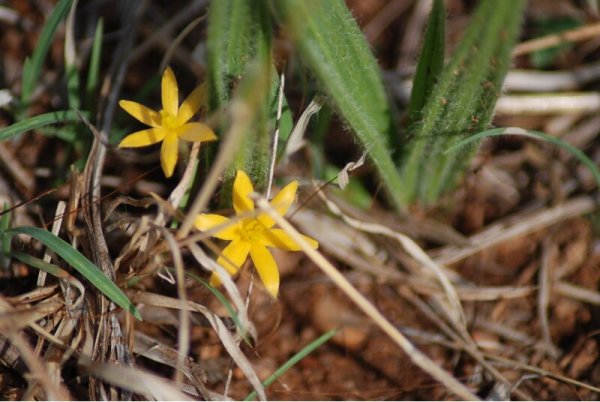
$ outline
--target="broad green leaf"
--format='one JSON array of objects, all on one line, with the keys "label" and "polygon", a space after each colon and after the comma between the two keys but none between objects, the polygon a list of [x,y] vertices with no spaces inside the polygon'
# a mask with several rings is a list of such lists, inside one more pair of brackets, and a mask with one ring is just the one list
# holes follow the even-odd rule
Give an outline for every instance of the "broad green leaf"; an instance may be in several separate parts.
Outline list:
[{"label": "broad green leaf", "polygon": [[77,250],[60,238],[45,230],[34,227],[18,227],[3,232],[9,235],[24,234],[28,235],[41,242],[60,256],[108,298],[116,304],[132,314],[132,315],[141,321],[141,316],[133,304],[127,297],[104,273]]},{"label": "broad green leaf", "polygon": [[80,121],[80,114],[85,116],[88,112],[79,112],[70,110],[68,111],[61,111],[51,112],[31,117],[0,130],[0,141],[4,140],[16,135],[52,124],[68,122],[76,122]]},{"label": "broad green leaf", "polygon": [[465,35],[441,74],[423,109],[420,123],[412,126],[409,133],[410,143],[402,161],[401,170],[403,189],[402,197],[404,203],[418,201],[425,204],[435,203],[441,195],[455,185],[472,155],[474,151],[465,149],[460,153],[444,154],[445,150],[466,137],[485,129],[491,121],[496,101],[500,94],[503,81],[511,60],[511,52],[517,38],[523,14],[525,0],[504,1],[483,0],[473,16]]},{"label": "broad green leaf", "polygon": [[[272,65],[271,50],[272,31],[270,14],[266,3],[247,0],[225,0],[210,3],[207,36],[207,61],[208,67],[207,76],[209,87],[209,104],[211,111],[215,112],[226,107],[239,80],[246,74],[250,61],[259,59],[266,67],[262,70],[266,77],[266,89],[259,91],[264,94],[263,99],[256,99],[261,103],[257,111],[252,131],[240,145],[234,159],[225,174],[224,190],[222,194],[222,203],[228,203],[230,199],[230,189],[237,170],[242,169],[250,175],[258,191],[262,191],[266,183],[271,151],[271,134],[274,130],[278,95],[279,80]],[[292,117],[285,101],[280,126],[281,136],[285,139],[291,130]]]},{"label": "broad green leaf", "polygon": [[426,103],[433,88],[436,83],[443,68],[444,60],[445,38],[445,12],[443,0],[434,0],[428,23],[418,64],[413,80],[413,85],[408,109],[409,117],[409,125],[421,119],[421,112]]},{"label": "broad green leaf", "polygon": [[597,183],[599,189],[600,187],[600,171],[595,162],[579,149],[568,143],[558,138],[539,131],[522,129],[517,127],[510,127],[506,128],[497,128],[484,131],[463,140],[449,148],[445,153],[449,153],[456,152],[457,150],[475,142],[479,142],[481,139],[494,136],[513,135],[522,136],[542,140],[556,145],[570,153],[589,169]]},{"label": "broad green leaf", "polygon": [[284,29],[296,46],[305,64],[318,80],[319,86],[329,97],[339,114],[343,117],[369,154],[372,161],[392,202],[401,211],[403,207],[401,194],[403,186],[391,156],[390,141],[392,134],[392,121],[378,66],[362,33],[342,0],[272,0],[271,5]]},{"label": "broad green leaf", "polygon": [[71,6],[73,0],[60,0],[47,21],[40,35],[38,42],[31,58],[27,58],[23,68],[21,99],[22,104],[26,106],[38,82],[44,60],[48,52],[53,37],[60,23],[66,16]]},{"label": "broad green leaf", "polygon": [[[313,341],[306,346],[299,352],[293,356],[262,383],[264,387],[268,387],[270,385],[283,375],[288,370],[319,347],[331,339],[339,330],[330,330]],[[253,391],[244,398],[244,401],[251,401],[255,399],[257,395],[256,391]]]}]

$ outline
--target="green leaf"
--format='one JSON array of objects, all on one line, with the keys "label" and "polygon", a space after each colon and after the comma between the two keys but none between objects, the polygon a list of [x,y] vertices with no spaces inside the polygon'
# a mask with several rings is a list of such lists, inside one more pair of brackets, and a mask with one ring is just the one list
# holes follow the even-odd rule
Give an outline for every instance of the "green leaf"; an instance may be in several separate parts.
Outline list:
[{"label": "green leaf", "polygon": [[401,170],[403,189],[403,202],[407,203],[419,201],[425,204],[433,204],[446,191],[454,186],[473,154],[473,150],[464,149],[461,153],[444,154],[445,150],[465,138],[486,128],[491,120],[496,102],[501,92],[501,86],[511,61],[511,52],[518,35],[525,4],[524,0],[505,1],[483,0],[473,16],[464,37],[441,74],[437,83],[427,100],[420,123],[409,128],[410,143],[402,161]]},{"label": "green leaf", "polygon": [[140,321],[141,316],[133,304],[127,297],[104,273],[77,250],[60,238],[45,230],[34,227],[18,227],[3,232],[8,235],[25,234],[30,236],[41,242],[60,256],[108,298],[116,304],[129,312]]},{"label": "green leaf", "polygon": [[[264,387],[268,387],[280,377],[288,370],[315,350],[333,337],[339,330],[330,330],[313,341],[287,361],[262,383]],[[252,401],[257,397],[256,391],[253,391],[244,398],[244,401]]]},{"label": "green leaf", "polygon": [[272,0],[271,5],[286,32],[295,44],[306,65],[317,79],[321,89],[327,94],[339,113],[343,117],[369,154],[387,193],[398,210],[404,209],[401,195],[403,186],[391,156],[389,141],[392,135],[392,122],[388,104],[381,78],[379,68],[362,33],[342,0]]},{"label": "green leaf", "polygon": [[22,252],[15,252],[8,255],[11,257],[17,259],[25,264],[43,271],[58,278],[65,279],[69,278],[69,274],[57,265],[50,263],[38,258]]},{"label": "green leaf", "polygon": [[[209,86],[209,106],[211,111],[216,112],[227,107],[233,92],[242,77],[247,74],[250,62],[258,59],[262,65],[262,73],[266,76],[260,79],[265,83],[265,88],[255,94],[260,105],[254,118],[252,130],[240,145],[233,161],[225,173],[222,203],[230,203],[230,190],[237,170],[241,169],[248,173],[258,191],[262,191],[266,183],[271,151],[271,134],[274,130],[278,96],[279,81],[272,64],[271,49],[272,31],[270,14],[266,3],[247,0],[212,1],[209,8],[207,38],[207,78]],[[292,117],[285,101],[280,126],[281,137],[287,138],[292,126]]]},{"label": "green leaf", "polygon": [[76,122],[80,121],[80,114],[86,116],[88,112],[79,112],[71,110],[67,111],[59,111],[46,113],[29,118],[19,122],[0,130],[0,141],[4,140],[16,135],[32,130],[52,124],[67,122]]},{"label": "green leaf", "polygon": [[101,56],[103,33],[103,19],[100,17],[96,26],[90,60],[87,79],[86,92],[88,104],[95,98],[94,96],[99,80],[99,73]]},{"label": "green leaf", "polygon": [[484,131],[463,140],[449,148],[445,153],[453,153],[469,144],[480,141],[481,139],[489,137],[507,135],[516,135],[543,140],[558,146],[570,153],[589,169],[597,183],[599,189],[600,187],[600,171],[595,163],[579,149],[568,143],[558,138],[539,131],[522,129],[517,127],[510,127],[506,128],[497,128]]},{"label": "green leaf", "polygon": [[445,38],[445,12],[443,0],[434,0],[427,27],[419,60],[413,81],[413,85],[408,109],[409,121],[409,125],[421,119],[421,113],[434,87],[443,68],[444,60]]},{"label": "green leaf", "polygon": [[9,258],[4,256],[8,256],[11,250],[11,236],[5,234],[4,232],[9,229],[11,224],[10,213],[10,205],[5,202],[2,209],[2,213],[0,216],[0,267],[8,268]]},{"label": "green leaf", "polygon": [[73,0],[60,0],[47,21],[42,31],[38,42],[31,58],[27,58],[23,68],[21,99],[23,106],[27,104],[38,82],[44,60],[47,54],[53,37],[60,23],[66,16],[71,6]]}]

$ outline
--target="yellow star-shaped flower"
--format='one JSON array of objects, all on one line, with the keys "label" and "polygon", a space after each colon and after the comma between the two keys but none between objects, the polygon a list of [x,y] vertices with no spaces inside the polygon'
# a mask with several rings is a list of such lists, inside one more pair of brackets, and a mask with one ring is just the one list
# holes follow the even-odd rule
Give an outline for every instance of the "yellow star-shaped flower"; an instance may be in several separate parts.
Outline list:
[{"label": "yellow star-shaped flower", "polygon": [[[267,247],[271,247],[294,251],[302,249],[281,229],[273,228],[275,222],[269,215],[263,212],[253,217],[243,217],[229,225],[230,219],[221,215],[211,214],[200,214],[195,218],[195,227],[203,232],[219,226],[225,227],[212,235],[217,238],[231,241],[223,251],[217,261],[222,266],[232,275],[236,274],[246,260],[249,254],[263,283],[272,297],[277,298],[279,283],[279,273],[275,260]],[[239,169],[236,175],[233,187],[233,205],[237,216],[247,216],[254,211],[254,202],[249,196],[253,191],[253,186],[247,174]],[[272,200],[271,204],[276,211],[283,216],[294,202],[299,182],[293,181],[283,188]],[[217,274],[213,272],[210,281],[213,286],[218,286],[221,282]],[[314,239],[304,236],[313,248],[318,248],[318,243]]]},{"label": "yellow star-shaped flower", "polygon": [[179,139],[194,142],[212,141],[217,139],[216,135],[208,125],[196,122],[188,122],[200,109],[205,96],[205,90],[203,86],[196,87],[179,107],[178,87],[175,75],[169,66],[163,75],[161,87],[162,101],[162,109],[158,112],[136,102],[126,100],[122,100],[118,103],[125,111],[141,122],[151,127],[128,135],[120,142],[119,147],[139,147],[148,146],[163,141],[161,149],[161,165],[166,177],[171,177],[175,168],[178,156]]}]

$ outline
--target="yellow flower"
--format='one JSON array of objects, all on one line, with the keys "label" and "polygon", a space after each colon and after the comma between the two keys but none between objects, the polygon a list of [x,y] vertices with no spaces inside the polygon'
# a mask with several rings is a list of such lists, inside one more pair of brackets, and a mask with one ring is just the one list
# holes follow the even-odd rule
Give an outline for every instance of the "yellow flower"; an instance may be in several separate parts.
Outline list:
[{"label": "yellow flower", "polygon": [[[281,229],[273,228],[275,222],[269,215],[263,212],[254,217],[247,217],[241,218],[236,222],[226,226],[230,219],[221,215],[211,214],[199,214],[195,220],[195,226],[203,232],[222,225],[226,227],[212,235],[219,239],[231,241],[221,254],[217,261],[222,266],[233,276],[238,271],[246,260],[249,253],[261,279],[269,293],[276,299],[279,286],[279,273],[275,260],[267,247],[273,247],[287,250],[296,251],[302,249]],[[246,216],[254,210],[254,202],[248,195],[253,192],[253,185],[245,172],[238,170],[233,187],[233,205],[237,216]],[[283,217],[294,201],[298,185],[298,181],[293,181],[283,188],[271,201],[273,208]],[[218,286],[221,282],[217,274],[213,272],[210,283],[214,286]],[[304,236],[313,248],[318,248],[318,243],[314,239]]]},{"label": "yellow flower", "polygon": [[162,109],[158,112],[136,102],[126,100],[122,100],[118,103],[125,111],[141,122],[153,128],[139,131],[129,135],[120,142],[119,147],[139,147],[148,146],[163,141],[161,149],[161,165],[166,177],[172,176],[178,157],[179,139],[196,142],[212,141],[218,139],[213,131],[208,125],[196,122],[187,123],[199,110],[204,99],[205,92],[204,87],[200,86],[193,90],[179,107],[178,88],[177,82],[172,69],[168,66],[163,75],[161,87],[162,99]]}]

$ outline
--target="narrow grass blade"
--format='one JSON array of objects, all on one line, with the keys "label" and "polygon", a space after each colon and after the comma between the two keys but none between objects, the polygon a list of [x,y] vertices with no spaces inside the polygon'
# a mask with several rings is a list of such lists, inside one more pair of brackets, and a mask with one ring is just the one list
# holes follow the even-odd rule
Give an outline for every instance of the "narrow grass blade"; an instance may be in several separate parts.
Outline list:
[{"label": "narrow grass blade", "polygon": [[79,112],[70,110],[68,111],[59,111],[46,113],[29,118],[19,122],[0,130],[0,141],[5,140],[11,137],[25,132],[43,127],[51,124],[69,122],[76,122],[80,121],[80,114],[86,116],[87,112]]},{"label": "narrow grass blade", "polygon": [[484,131],[463,140],[446,150],[445,153],[452,153],[468,145],[488,137],[508,135],[515,135],[542,140],[556,145],[570,153],[589,169],[597,183],[599,189],[600,187],[600,171],[594,161],[579,149],[568,143],[558,138],[539,131],[529,130],[516,127],[510,127],[506,128],[497,128]]},{"label": "narrow grass blade", "polygon": [[23,234],[28,235],[41,242],[60,256],[107,297],[116,304],[129,312],[138,319],[141,320],[141,316],[133,304],[119,288],[103,274],[101,270],[92,263],[83,255],[62,239],[47,231],[36,227],[20,227],[11,229],[3,233],[10,235]]},{"label": "narrow grass blade", "polygon": [[430,14],[421,52],[414,77],[412,91],[408,109],[409,121],[409,125],[421,119],[421,113],[442,71],[444,63],[445,35],[445,10],[443,0],[434,0],[431,12]]},{"label": "narrow grass blade", "polygon": [[60,23],[66,16],[71,6],[73,0],[60,0],[47,21],[42,31],[38,42],[31,58],[26,59],[23,69],[21,96],[21,101],[23,105],[27,104],[38,81],[43,63],[50,46],[53,37]]},{"label": "narrow grass blade", "polygon": [[491,120],[496,101],[501,92],[501,87],[511,60],[511,52],[518,35],[526,0],[505,1],[483,0],[472,17],[468,29],[448,64],[444,69],[425,105],[420,123],[409,129],[411,141],[403,158],[401,168],[403,188],[403,201],[407,203],[418,201],[424,204],[433,204],[446,191],[453,187],[473,154],[466,149],[457,154],[443,154],[446,149],[466,137],[485,129]]},{"label": "narrow grass blade", "polygon": [[[309,344],[291,358],[263,382],[263,386],[267,387],[277,380],[280,377],[288,370],[319,347],[331,339],[339,330],[332,330],[327,332]],[[256,391],[253,391],[244,398],[244,401],[252,401],[257,397]]]},{"label": "narrow grass blade", "polygon": [[10,227],[11,223],[9,208],[10,210],[10,205],[5,202],[2,209],[2,215],[0,215],[0,267],[7,268],[10,260],[7,256],[8,256],[11,250],[11,237],[3,232],[7,231]]},{"label": "narrow grass blade", "polygon": [[75,10],[77,6],[78,0],[73,0],[73,5],[66,19],[65,26],[65,41],[64,48],[65,70],[67,89],[68,103],[70,109],[80,109],[81,102],[79,93],[80,85],[79,73],[77,65],[77,59],[75,39]]},{"label": "narrow grass blade", "polygon": [[101,56],[103,35],[104,28],[103,27],[104,23],[102,17],[98,21],[95,31],[89,65],[86,87],[86,93],[88,104],[94,99],[94,94],[98,85],[99,79],[99,73]]},{"label": "narrow grass blade", "polygon": [[331,101],[339,113],[346,121],[369,154],[386,191],[392,202],[399,210],[403,209],[401,193],[403,185],[391,156],[390,145],[396,145],[391,143],[393,129],[389,106],[380,75],[379,68],[362,33],[342,0],[272,0],[271,5],[283,27],[295,44],[305,64],[317,79],[321,89],[330,96]]},{"label": "narrow grass blade", "polygon": [[63,279],[67,279],[71,276],[60,267],[56,265],[22,252],[13,252],[9,256],[18,260],[30,266],[41,270],[55,277]]}]

